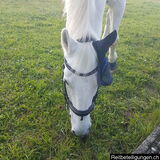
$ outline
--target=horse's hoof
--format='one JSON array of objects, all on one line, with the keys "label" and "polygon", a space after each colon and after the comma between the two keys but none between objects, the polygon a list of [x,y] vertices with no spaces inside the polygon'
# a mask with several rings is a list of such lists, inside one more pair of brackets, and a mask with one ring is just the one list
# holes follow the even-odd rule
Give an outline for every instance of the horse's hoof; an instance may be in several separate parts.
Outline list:
[{"label": "horse's hoof", "polygon": [[115,71],[117,67],[117,61],[116,61],[112,63],[109,62],[111,71]]}]

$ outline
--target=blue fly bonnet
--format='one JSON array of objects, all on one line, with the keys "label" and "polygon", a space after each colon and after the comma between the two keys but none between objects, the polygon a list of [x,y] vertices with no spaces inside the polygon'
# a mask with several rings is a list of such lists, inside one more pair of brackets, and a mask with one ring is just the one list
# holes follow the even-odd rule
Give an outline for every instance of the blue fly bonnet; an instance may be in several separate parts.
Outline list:
[{"label": "blue fly bonnet", "polygon": [[112,74],[110,68],[110,63],[108,62],[108,58],[105,57],[103,60],[102,64],[99,63],[98,68],[98,74],[97,79],[98,85],[102,86],[106,86],[111,85],[113,81]]},{"label": "blue fly bonnet", "polygon": [[108,58],[106,58],[106,54],[109,49],[109,48],[115,41],[117,37],[117,33],[118,32],[114,31],[113,32],[103,39],[98,41],[93,41],[93,43],[92,44],[97,54],[98,60],[98,70],[97,81],[99,86],[106,86],[111,85],[113,80],[110,66],[111,63],[108,62]]}]

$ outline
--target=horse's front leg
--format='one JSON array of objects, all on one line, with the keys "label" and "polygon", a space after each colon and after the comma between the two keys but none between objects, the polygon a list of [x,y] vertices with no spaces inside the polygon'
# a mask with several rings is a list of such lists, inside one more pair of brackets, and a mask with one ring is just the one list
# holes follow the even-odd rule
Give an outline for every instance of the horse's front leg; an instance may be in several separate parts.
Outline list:
[{"label": "horse's front leg", "polygon": [[[124,13],[126,4],[126,0],[107,0],[107,4],[109,7],[109,9],[107,15],[105,28],[104,32],[103,37],[107,36],[108,34],[114,30],[116,30],[118,34],[118,32],[120,24],[121,21]],[[117,42],[119,38],[119,36],[117,36],[117,39],[113,46],[111,48],[110,46],[108,58],[111,65],[111,69],[114,70],[116,65],[116,61],[118,56],[117,57],[116,48]]]}]

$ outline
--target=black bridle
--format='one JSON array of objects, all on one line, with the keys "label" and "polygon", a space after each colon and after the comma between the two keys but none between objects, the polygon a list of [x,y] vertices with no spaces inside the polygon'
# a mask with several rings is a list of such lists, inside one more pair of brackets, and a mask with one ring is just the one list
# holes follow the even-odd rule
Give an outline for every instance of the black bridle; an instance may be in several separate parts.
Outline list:
[{"label": "black bridle", "polygon": [[[81,110],[76,109],[73,104],[69,98],[68,94],[67,93],[66,85],[70,85],[67,83],[68,82],[64,80],[63,82],[64,86],[64,95],[66,103],[66,106],[67,110],[71,109],[76,115],[81,117],[81,122],[83,119],[83,117],[89,115],[90,113],[94,109],[95,105],[96,98],[98,93],[98,88],[97,91],[92,100],[92,104],[88,107],[88,109],[83,111]],[[94,69],[91,71],[87,73],[80,73],[78,72],[69,65],[66,59],[64,60],[63,69],[63,73],[64,75],[64,71],[65,67],[74,74],[81,77],[86,77],[90,76],[94,74],[98,71],[98,66]]]},{"label": "black bridle", "polygon": [[[87,108],[89,109],[83,111],[81,110],[76,109],[73,104],[69,98],[66,87],[66,85],[69,85],[65,80],[63,81],[64,85],[64,95],[66,102],[66,108],[71,110],[77,115],[81,117],[81,120],[83,120],[83,117],[89,115],[90,113],[94,108],[97,95],[99,87],[102,86],[107,86],[111,85],[113,80],[111,71],[112,65],[110,68],[110,63],[108,62],[108,58],[105,57],[106,54],[109,49],[109,48],[115,41],[117,37],[117,31],[115,30],[107,36],[101,40],[94,40],[96,39],[86,37],[86,39],[85,40],[81,39],[77,40],[80,42],[92,42],[93,47],[95,50],[97,54],[97,56],[98,64],[96,68],[91,71],[87,73],[80,73],[78,72],[69,65],[66,59],[64,60],[63,71],[65,67],[71,72],[76,75],[82,77],[87,77],[97,73],[97,85],[98,85],[96,93],[93,98],[92,101],[91,105]],[[64,74],[64,71],[63,72]]]}]

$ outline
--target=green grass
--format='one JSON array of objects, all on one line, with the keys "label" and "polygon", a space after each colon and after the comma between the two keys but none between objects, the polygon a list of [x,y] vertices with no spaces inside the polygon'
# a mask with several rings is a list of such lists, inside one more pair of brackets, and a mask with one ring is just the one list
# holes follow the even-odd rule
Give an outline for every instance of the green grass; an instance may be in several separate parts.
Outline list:
[{"label": "green grass", "polygon": [[70,119],[65,109],[62,91],[61,76],[61,71],[63,60],[63,55],[60,44],[60,31],[65,25],[65,21],[62,15],[62,3],[58,0],[1,0],[0,3],[0,160],[50,160],[77,159],[88,160],[93,159],[104,160],[109,159],[109,153],[131,153],[149,134],[160,122],[160,29],[160,23],[159,19],[160,11],[160,2],[157,0],[128,0],[126,12],[120,30],[120,40],[118,48],[119,56],[118,62],[119,66],[114,76],[114,82],[112,86],[101,89],[97,101],[97,105],[95,111],[91,114],[93,123],[90,135],[86,142],[82,142],[79,138],[72,136],[70,132]]}]

